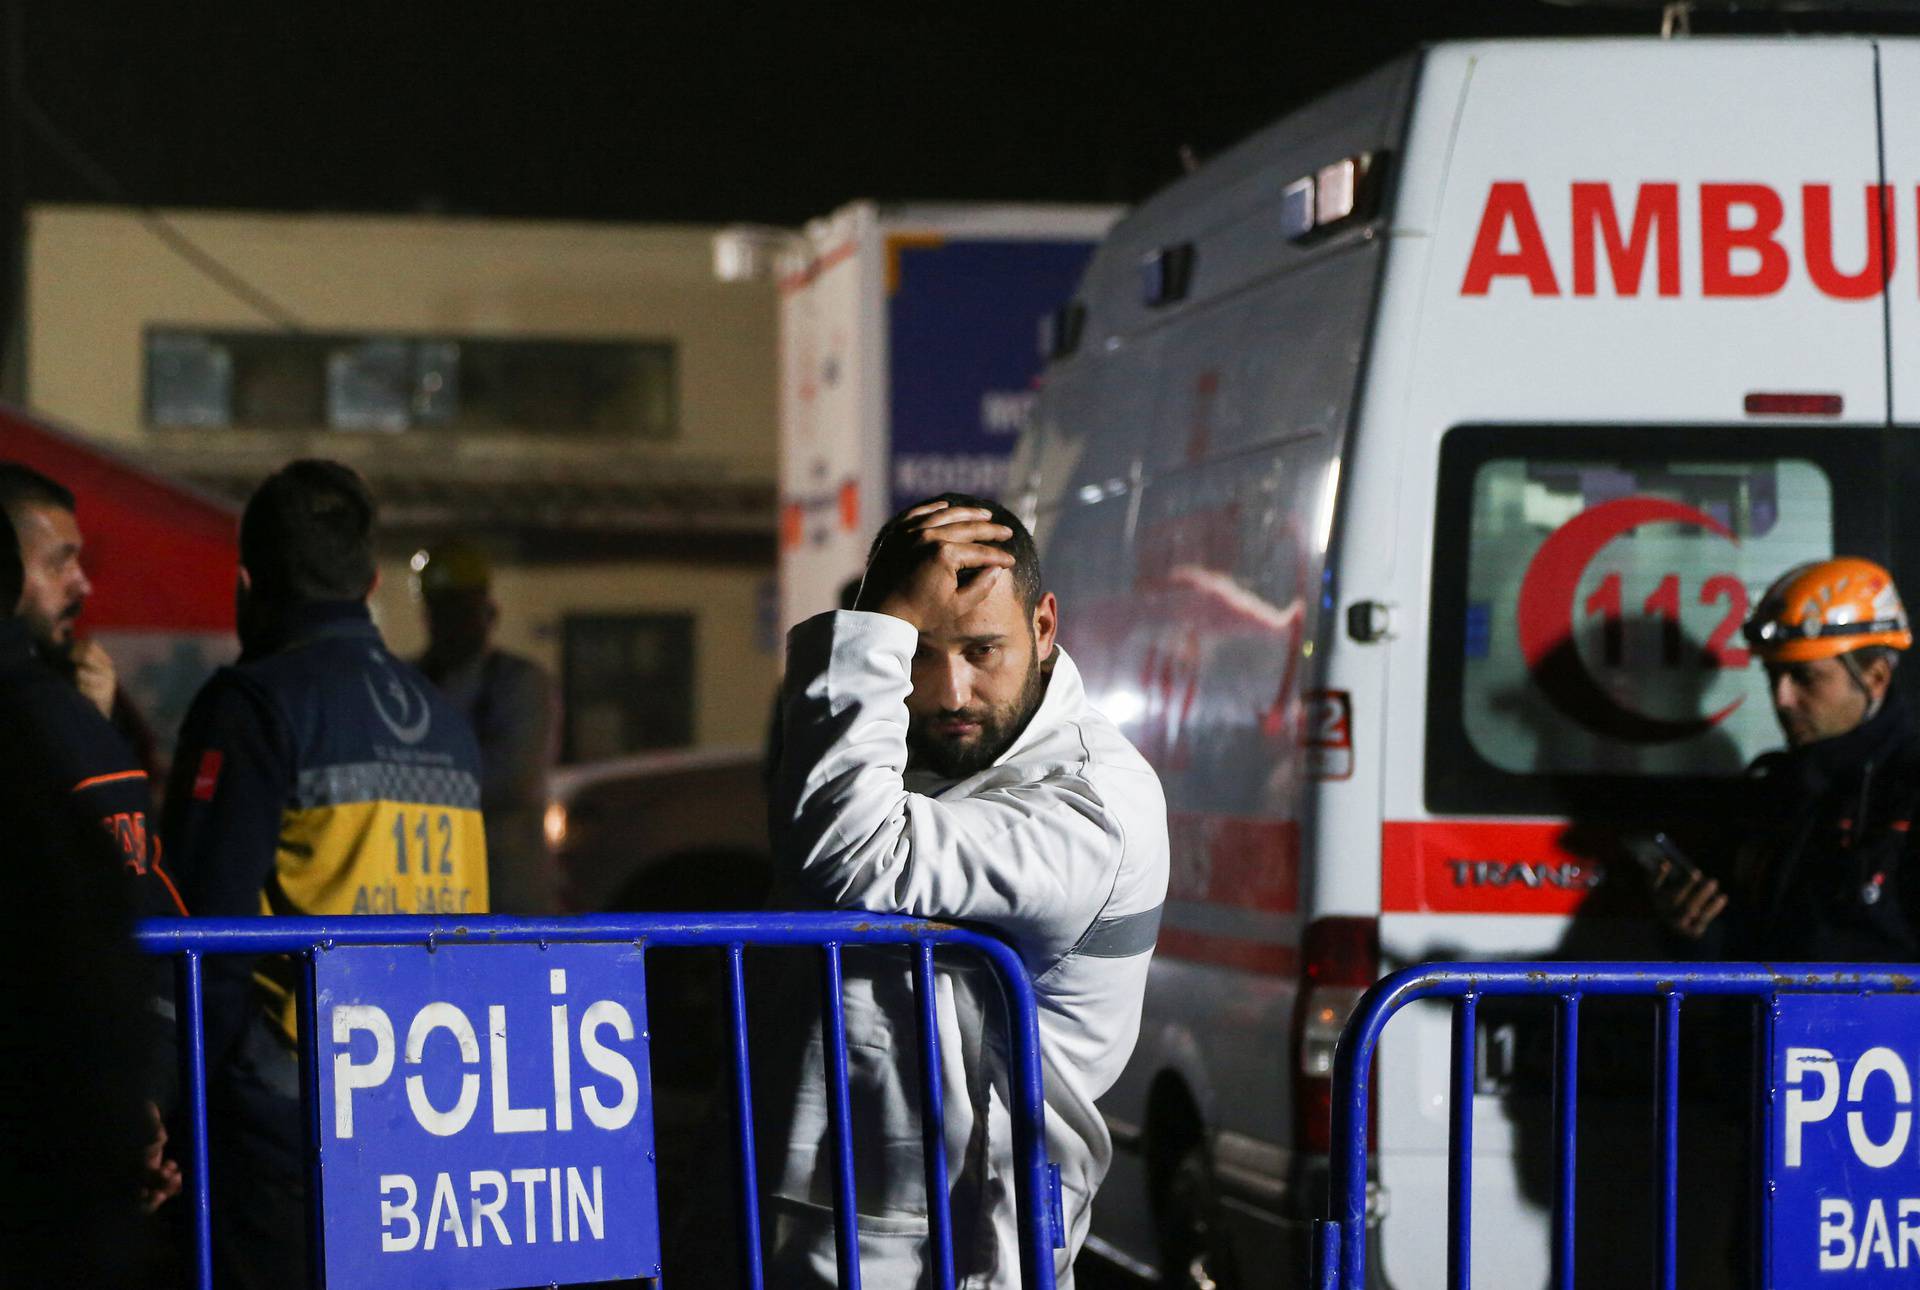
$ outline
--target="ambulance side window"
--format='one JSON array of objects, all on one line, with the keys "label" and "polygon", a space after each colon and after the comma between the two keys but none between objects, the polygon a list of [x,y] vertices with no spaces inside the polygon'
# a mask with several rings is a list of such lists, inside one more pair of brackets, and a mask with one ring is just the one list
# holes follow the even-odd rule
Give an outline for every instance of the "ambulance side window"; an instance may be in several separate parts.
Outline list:
[{"label": "ambulance side window", "polygon": [[1781,741],[1760,671],[1752,665],[1739,630],[1752,604],[1780,571],[1840,550],[1875,555],[1883,545],[1872,477],[1880,446],[1877,432],[1744,427],[1731,429],[1463,427],[1450,432],[1443,446],[1434,589],[1426,784],[1430,810],[1484,813],[1555,813],[1593,804],[1617,814],[1623,802],[1659,811],[1732,775]]}]

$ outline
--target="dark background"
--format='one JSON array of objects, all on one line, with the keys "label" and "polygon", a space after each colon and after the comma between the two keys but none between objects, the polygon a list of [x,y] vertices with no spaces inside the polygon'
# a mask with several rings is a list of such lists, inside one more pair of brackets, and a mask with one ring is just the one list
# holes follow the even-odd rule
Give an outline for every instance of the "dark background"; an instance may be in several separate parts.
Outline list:
[{"label": "dark background", "polygon": [[[6,0],[4,68],[15,94],[5,128],[7,197],[20,201],[116,201],[163,206],[322,211],[413,211],[616,220],[801,222],[852,199],[1137,201],[1179,174],[1183,146],[1202,160],[1305,100],[1423,42],[1463,35],[1656,33],[1659,9],[1569,8],[1533,0],[1268,0],[1264,3],[959,5],[653,0],[498,0],[493,4],[231,0]],[[1698,18],[1694,31],[1915,27],[1912,19]]]}]

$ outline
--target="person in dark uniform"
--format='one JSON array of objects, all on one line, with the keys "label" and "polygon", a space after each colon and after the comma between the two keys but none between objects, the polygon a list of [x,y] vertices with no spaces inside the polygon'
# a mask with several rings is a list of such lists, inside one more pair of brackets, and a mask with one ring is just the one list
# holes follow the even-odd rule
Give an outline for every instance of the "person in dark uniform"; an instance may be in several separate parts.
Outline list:
[{"label": "person in dark uniform", "polygon": [[110,721],[149,773],[159,765],[157,744],[146,718],[119,683],[114,661],[97,639],[79,635],[76,624],[94,589],[81,560],[85,538],[79,524],[75,494],[60,482],[20,462],[0,461],[0,508],[11,522],[18,540],[24,581],[17,614],[29,629],[44,663],[56,670]]},{"label": "person in dark uniform", "polygon": [[[134,905],[145,913],[185,913],[176,885],[162,863],[161,839],[148,820],[152,797],[146,769],[100,709],[69,680],[49,653],[30,615],[11,612],[0,620],[0,730],[33,748],[51,799],[105,833],[120,864],[136,879]],[[2,524],[0,564],[20,569],[19,548],[12,526]],[[0,602],[10,606],[20,600],[17,578],[12,593],[0,579]]]},{"label": "person in dark uniform", "polygon": [[[154,797],[143,762],[107,717],[97,698],[75,685],[63,649],[47,637],[45,620],[34,608],[34,580],[15,526],[0,522],[0,603],[10,607],[0,622],[0,726],[16,753],[30,758],[43,807],[82,827],[90,841],[99,836],[125,876],[116,899],[123,914],[176,915],[188,912],[163,857],[160,833],[150,817]],[[155,1100],[167,1100],[173,1084],[171,1027],[163,1015],[144,1031],[151,1057],[145,1081]],[[6,482],[20,468],[0,465],[0,486]],[[163,969],[154,993],[166,996]]]},{"label": "person in dark uniform", "polygon": [[[241,520],[237,613],[242,655],[203,686],[184,722],[168,789],[164,835],[187,907],[200,916],[485,913],[489,908],[477,745],[469,725],[414,668],[388,650],[366,607],[377,580],[372,545],[375,505],[360,476],[339,463],[302,459],[269,477],[251,496]],[[300,1111],[294,1036],[296,974],[282,958],[253,963],[215,958],[206,969],[206,1000],[217,1277],[224,1286],[303,1285],[306,1276],[305,1121]]]},{"label": "person in dark uniform", "polygon": [[[130,942],[130,859],[115,831],[101,827],[130,780],[111,778],[98,788],[75,789],[104,768],[124,767],[132,760],[99,714],[39,657],[16,610],[23,586],[19,549],[11,524],[0,527],[0,704],[0,825],[15,891],[0,907],[0,1196],[0,1279],[9,1285],[114,1286],[134,1284],[139,1272],[139,1209],[153,1207],[179,1186],[178,1170],[163,1164],[144,1100],[143,971]],[[142,1146],[150,1151],[150,1168],[142,1167]]]},{"label": "person in dark uniform", "polygon": [[1888,701],[1895,668],[1912,641],[1908,619],[1890,573],[1864,558],[1839,557],[1792,568],[1770,587],[1745,629],[1751,649],[1766,669],[1775,710],[1789,747],[1759,757],[1747,773],[1749,840],[1739,847],[1727,885],[1703,873],[1661,875],[1655,886],[1655,902],[1664,922],[1704,958],[1847,962],[1909,962],[1920,958],[1920,863],[1913,824],[1920,811],[1920,734],[1905,704]]},{"label": "person in dark uniform", "polygon": [[[1675,937],[1678,958],[1766,962],[1910,962],[1920,959],[1920,862],[1913,825],[1920,812],[1920,734],[1907,706],[1891,693],[1896,667],[1912,641],[1909,621],[1890,573],[1870,560],[1840,557],[1795,566],[1770,585],[1744,629],[1749,648],[1766,671],[1772,703],[1788,746],[1757,758],[1734,790],[1730,836],[1713,877],[1677,857],[1655,868],[1653,898],[1656,913]],[[1686,1124],[1706,1126],[1703,1138],[1684,1147],[1683,1194],[1699,1208],[1681,1227],[1692,1234],[1682,1248],[1704,1261],[1689,1283],[1753,1285],[1751,1213],[1742,1202],[1754,1169],[1752,1116],[1767,1096],[1752,1083],[1752,1014],[1745,1006],[1723,1013],[1708,1012],[1684,1029],[1682,1069],[1703,1072],[1713,1095],[1681,1117]],[[1686,1187],[1684,1169],[1714,1181],[1713,1187]]]}]

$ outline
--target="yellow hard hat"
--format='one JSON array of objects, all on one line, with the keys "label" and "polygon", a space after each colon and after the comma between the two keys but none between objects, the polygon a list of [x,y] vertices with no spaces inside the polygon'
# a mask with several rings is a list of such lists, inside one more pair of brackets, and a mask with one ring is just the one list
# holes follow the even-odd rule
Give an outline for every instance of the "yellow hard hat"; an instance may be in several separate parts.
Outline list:
[{"label": "yellow hard hat", "polygon": [[491,569],[489,560],[481,548],[469,541],[456,538],[416,552],[410,561],[417,593],[426,596],[457,592],[483,592],[489,589]]},{"label": "yellow hard hat", "polygon": [[1755,655],[1769,663],[1799,662],[1836,657],[1870,645],[1906,651],[1912,644],[1909,621],[1890,573],[1877,563],[1858,557],[1836,557],[1791,568],[1769,587],[1742,632]]}]

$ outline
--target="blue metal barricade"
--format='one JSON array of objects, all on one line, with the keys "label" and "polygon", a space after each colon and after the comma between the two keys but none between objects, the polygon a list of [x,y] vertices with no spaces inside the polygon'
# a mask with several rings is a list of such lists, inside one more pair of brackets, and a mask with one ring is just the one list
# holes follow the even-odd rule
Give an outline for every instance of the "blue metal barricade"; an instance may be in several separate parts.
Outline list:
[{"label": "blue metal barricade", "polygon": [[[1586,997],[1644,998],[1655,1002],[1655,1230],[1651,1235],[1657,1284],[1665,1290],[1676,1286],[1680,1028],[1683,1002],[1689,997],[1742,998],[1773,1005],[1760,1009],[1762,1051],[1771,1050],[1782,999],[1794,996],[1913,996],[1920,986],[1915,969],[1823,963],[1772,967],[1756,963],[1703,964],[1607,962],[1551,963],[1454,962],[1417,965],[1388,975],[1365,994],[1342,1032],[1334,1060],[1329,1215],[1315,1225],[1313,1283],[1317,1290],[1363,1290],[1367,1283],[1367,1212],[1370,1073],[1382,1032],[1398,1010],[1421,999],[1453,1001],[1447,1223],[1447,1286],[1463,1290],[1471,1285],[1471,1215],[1476,1004],[1485,999],[1530,996],[1552,1002],[1557,1014],[1553,1077],[1556,1150],[1552,1223],[1552,1284],[1562,1290],[1574,1288],[1575,1216],[1580,1006]],[[1847,1250],[1859,1249],[1865,1266],[1866,1239],[1847,1236]]]},{"label": "blue metal barricade", "polygon": [[1015,951],[994,937],[956,926],[907,918],[853,913],[610,915],[563,919],[389,917],[148,920],[136,932],[143,951],[178,958],[178,999],[189,1128],[187,1161],[198,1286],[211,1286],[211,1232],[202,961],[208,955],[290,954],[303,957],[307,1014],[302,1047],[318,1043],[312,1020],[315,953],[339,946],[630,944],[642,950],[709,947],[727,952],[736,1153],[743,1182],[738,1197],[744,1283],[755,1290],[764,1285],[746,1008],[745,950],[751,947],[812,947],[820,950],[828,1099],[834,1152],[834,1199],[841,1286],[857,1290],[860,1280],[841,951],[848,946],[891,946],[913,950],[931,1264],[935,1283],[950,1290],[955,1283],[952,1226],[948,1202],[934,961],[935,950],[965,950],[984,959],[1001,985],[1007,1007],[1022,1284],[1032,1290],[1053,1290],[1057,1230],[1054,1176],[1045,1154],[1042,1079],[1035,1000],[1029,976]]}]

